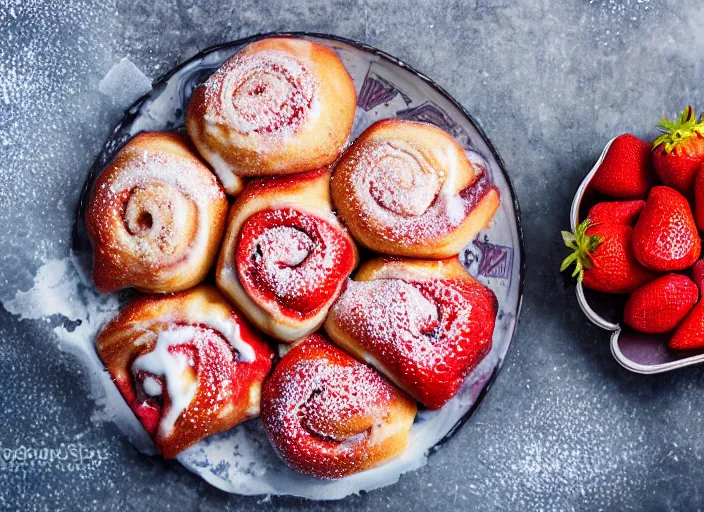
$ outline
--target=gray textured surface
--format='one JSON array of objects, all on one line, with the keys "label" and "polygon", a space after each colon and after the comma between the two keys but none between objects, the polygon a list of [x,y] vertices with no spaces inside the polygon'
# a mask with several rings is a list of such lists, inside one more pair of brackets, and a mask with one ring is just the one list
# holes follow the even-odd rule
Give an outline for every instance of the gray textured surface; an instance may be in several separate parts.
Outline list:
[{"label": "gray textured surface", "polygon": [[177,465],[139,455],[110,428],[89,420],[93,405],[71,360],[57,352],[49,322],[20,321],[0,309],[0,448],[79,446],[101,452],[100,466],[0,465],[0,509],[55,510],[127,509],[142,510],[418,510],[631,509],[635,510],[696,509],[704,500],[696,484],[704,478],[702,369],[697,367],[655,377],[636,376],[620,369],[609,355],[607,334],[586,323],[556,270],[563,255],[558,231],[568,225],[568,207],[575,188],[608,139],[624,130],[651,137],[657,117],[692,102],[701,109],[704,6],[697,0],[490,0],[407,2],[230,2],[157,1],[137,7],[130,2],[66,2],[24,3],[0,0],[0,257],[0,300],[13,297],[17,289],[28,289],[43,259],[67,255],[74,206],[88,167],[122,110],[97,90],[100,79],[124,56],[153,79],[206,46],[264,31],[307,30],[332,33],[370,43],[412,64],[446,88],[483,124],[509,169],[522,207],[528,268],[523,312],[517,335],[502,373],[473,419],[420,471],[403,477],[396,486],[336,503],[312,503],[290,498],[261,499],[233,497],[214,490]]}]

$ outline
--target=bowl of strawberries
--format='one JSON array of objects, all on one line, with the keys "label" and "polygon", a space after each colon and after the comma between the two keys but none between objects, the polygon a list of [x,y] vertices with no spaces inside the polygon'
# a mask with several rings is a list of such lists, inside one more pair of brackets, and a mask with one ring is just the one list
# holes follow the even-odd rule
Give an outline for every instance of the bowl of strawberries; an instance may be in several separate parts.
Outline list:
[{"label": "bowl of strawberries", "polygon": [[701,233],[704,229],[704,115],[698,119],[690,106],[675,120],[662,118],[659,128],[661,135],[651,144],[629,134],[619,135],[607,144],[600,158],[582,182],[573,200],[570,218],[572,232],[562,232],[564,242],[571,252],[562,263],[560,271],[569,271],[577,281],[576,292],[579,305],[591,322],[611,332],[611,351],[618,362],[631,371],[648,374],[668,371],[704,361],[704,263],[701,258]]}]

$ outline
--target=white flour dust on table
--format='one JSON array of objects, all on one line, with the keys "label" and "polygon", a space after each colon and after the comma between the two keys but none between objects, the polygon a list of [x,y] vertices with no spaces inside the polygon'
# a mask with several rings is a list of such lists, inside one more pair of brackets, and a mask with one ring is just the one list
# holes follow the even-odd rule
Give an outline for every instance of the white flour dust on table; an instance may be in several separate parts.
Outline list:
[{"label": "white flour dust on table", "polygon": [[[348,495],[385,486],[396,482],[403,473],[419,468],[426,462],[429,452],[465,418],[494,376],[504,357],[512,338],[520,305],[521,261],[520,240],[510,186],[487,141],[460,109],[430,84],[396,63],[345,43],[329,40],[316,40],[335,48],[354,80],[360,100],[353,133],[355,137],[375,120],[392,117],[429,121],[440,125],[460,142],[474,162],[481,161],[491,175],[502,196],[502,202],[493,222],[460,256],[469,272],[494,291],[500,303],[491,352],[469,375],[458,395],[439,411],[420,411],[410,433],[408,447],[404,454],[382,466],[335,481],[324,481],[294,472],[279,459],[269,442],[259,419],[251,420],[227,432],[207,438],[178,456],[183,465],[217,487],[229,492],[248,495],[295,495],[315,499],[339,499]],[[86,390],[96,402],[93,420],[114,422],[142,452],[154,454],[152,443],[115,388],[95,351],[94,340],[101,327],[119,310],[122,295],[102,295],[95,292],[90,279],[89,255],[79,253],[70,258],[45,260],[34,279],[34,286],[2,304],[7,310],[23,319],[38,320],[59,316],[76,328],[59,326],[54,329],[60,348],[76,356],[89,369]],[[116,130],[101,155],[104,162],[128,139],[141,131],[182,129],[185,104],[193,89],[238,49],[233,45],[194,59],[184,66],[166,82],[157,84],[150,92],[147,78],[127,59],[116,63],[99,84],[99,90],[117,104],[124,105],[146,93],[146,98],[129,110],[131,117]]]}]

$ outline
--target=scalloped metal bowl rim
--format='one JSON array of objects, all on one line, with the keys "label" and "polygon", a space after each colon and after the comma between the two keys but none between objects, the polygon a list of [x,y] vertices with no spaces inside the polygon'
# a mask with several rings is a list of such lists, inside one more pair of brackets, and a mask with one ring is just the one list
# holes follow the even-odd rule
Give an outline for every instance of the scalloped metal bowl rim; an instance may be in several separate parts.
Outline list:
[{"label": "scalloped metal bowl rim", "polygon": [[[612,355],[621,366],[633,372],[641,374],[657,374],[704,362],[704,354],[689,357],[667,363],[652,365],[642,365],[627,358],[622,352],[618,343],[621,327],[618,323],[613,323],[605,319],[595,312],[588,303],[584,293],[584,289],[581,283],[576,284],[576,294],[578,303],[588,320],[600,328],[611,332],[610,345]],[[603,161],[614,139],[611,139],[606,145],[601,155],[579,186],[573,200],[570,213],[570,221],[572,232],[576,229],[579,219],[579,213],[582,201],[587,187]]]}]

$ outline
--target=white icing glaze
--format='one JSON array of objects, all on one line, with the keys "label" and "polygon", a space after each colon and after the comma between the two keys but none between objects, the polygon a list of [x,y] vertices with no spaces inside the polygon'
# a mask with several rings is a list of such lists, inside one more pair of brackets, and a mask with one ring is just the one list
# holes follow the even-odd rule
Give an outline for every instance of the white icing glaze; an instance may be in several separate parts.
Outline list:
[{"label": "white icing glaze", "polygon": [[162,395],[163,391],[161,384],[153,377],[149,375],[144,378],[143,384],[143,389],[146,394],[153,397]]},{"label": "white icing glaze", "polygon": [[458,154],[452,147],[446,147],[442,152],[445,162],[445,182],[441,192],[441,198],[445,205],[446,212],[451,225],[457,225],[463,221],[465,217],[465,205],[463,200],[457,193],[457,184]]},{"label": "white icing glaze", "polygon": [[170,352],[170,348],[184,343],[192,339],[196,333],[197,328],[192,326],[183,326],[159,333],[154,349],[150,352],[136,358],[132,365],[132,373],[142,371],[155,375],[164,377],[170,404],[166,413],[159,424],[159,435],[166,437],[170,434],[176,421],[191,402],[197,389],[197,384],[196,380],[190,381],[182,378],[183,373],[189,368],[188,357],[184,354]]},{"label": "white icing glaze", "polygon": [[201,144],[199,147],[199,151],[201,154],[208,162],[218,177],[223,187],[229,195],[233,195],[239,192],[242,187],[242,179],[234,173],[232,165],[231,165],[217,153],[209,150],[205,144]]},{"label": "white icing glaze", "polygon": [[225,318],[220,315],[208,313],[200,317],[200,323],[205,325],[220,333],[238,353],[238,360],[243,362],[250,363],[254,362],[256,356],[253,348],[241,338],[239,326],[235,321],[230,318]]},{"label": "white icing glaze", "polygon": [[237,360],[248,363],[254,362],[256,356],[253,348],[241,338],[239,326],[237,322],[230,316],[222,313],[220,310],[211,309],[208,305],[200,302],[196,302],[191,304],[187,313],[188,323],[204,325],[217,332],[228,341],[233,348],[238,352]]}]

